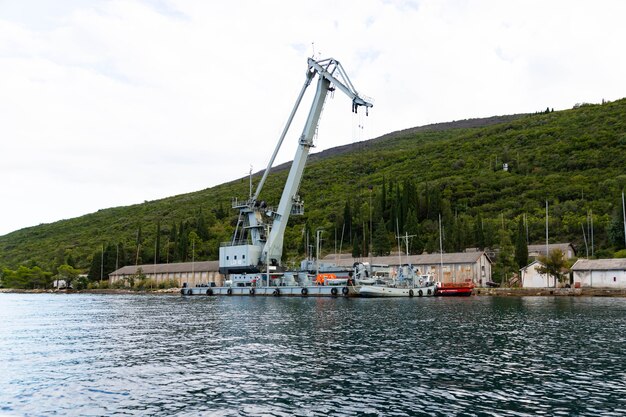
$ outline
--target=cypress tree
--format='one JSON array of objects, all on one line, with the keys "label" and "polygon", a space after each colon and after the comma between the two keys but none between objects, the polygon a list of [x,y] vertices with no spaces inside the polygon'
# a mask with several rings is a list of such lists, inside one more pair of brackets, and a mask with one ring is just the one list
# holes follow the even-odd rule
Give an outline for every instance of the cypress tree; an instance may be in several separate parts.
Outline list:
[{"label": "cypress tree", "polygon": [[390,254],[390,244],[388,232],[386,226],[384,219],[381,218],[376,227],[374,231],[373,240],[373,246],[372,250],[376,256],[384,256]]},{"label": "cypress tree", "polygon": [[209,238],[209,233],[205,217],[204,216],[201,209],[200,208],[196,221],[196,232],[199,237],[204,241],[208,240]]},{"label": "cypress tree", "polygon": [[88,279],[92,281],[96,281],[100,279],[101,262],[102,256],[102,252],[103,251],[99,250],[93,253],[89,271],[88,274]]},{"label": "cypress tree", "polygon": [[354,258],[358,258],[362,256],[360,244],[359,245],[360,240],[356,234],[352,240],[353,241],[352,252],[352,257]]},{"label": "cypress tree", "polygon": [[176,261],[176,250],[178,243],[178,239],[177,228],[175,223],[172,223],[170,230],[168,246],[167,250],[169,255],[167,257],[169,262],[170,261]]},{"label": "cypress tree", "polygon": [[485,248],[485,236],[483,228],[483,221],[482,217],[479,213],[476,217],[474,223],[474,234],[475,244],[482,252]]},{"label": "cypress tree", "polygon": [[161,230],[160,221],[157,221],[156,230],[155,243],[155,247],[154,262],[156,263],[160,263],[161,241],[160,243]]},{"label": "cypress tree", "polygon": [[498,269],[501,276],[501,283],[504,284],[506,279],[510,278],[511,274],[515,272],[517,265],[515,261],[515,248],[514,248],[510,238],[509,233],[506,229],[502,228],[499,233],[500,245],[500,251],[498,255],[497,264]]},{"label": "cypress tree", "polygon": [[186,224],[181,221],[179,225],[178,233],[177,258],[179,262],[186,262],[188,255],[188,235],[187,230],[188,228]]},{"label": "cypress tree", "polygon": [[518,223],[518,226],[515,244],[515,260],[517,264],[520,269],[528,264],[528,249],[526,240],[526,236],[523,221],[521,216]]},{"label": "cypress tree", "polygon": [[348,236],[343,241],[349,243],[351,239],[352,235],[352,215],[349,200],[347,200],[345,204],[343,214],[343,218],[344,236]]}]

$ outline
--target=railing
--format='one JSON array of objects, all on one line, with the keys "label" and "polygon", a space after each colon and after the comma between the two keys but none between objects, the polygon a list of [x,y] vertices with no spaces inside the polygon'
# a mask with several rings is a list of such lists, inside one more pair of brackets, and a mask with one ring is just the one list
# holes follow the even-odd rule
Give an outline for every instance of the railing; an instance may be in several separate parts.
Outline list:
[{"label": "railing", "polygon": [[241,240],[222,242],[220,243],[220,247],[240,246],[245,245],[251,245],[250,241],[246,239],[245,240]]}]

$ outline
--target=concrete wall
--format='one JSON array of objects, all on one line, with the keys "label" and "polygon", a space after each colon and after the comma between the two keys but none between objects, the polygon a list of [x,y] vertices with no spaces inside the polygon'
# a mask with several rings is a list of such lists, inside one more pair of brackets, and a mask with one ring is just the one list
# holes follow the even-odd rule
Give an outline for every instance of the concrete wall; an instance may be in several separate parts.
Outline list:
[{"label": "concrete wall", "polygon": [[581,287],[610,288],[626,288],[626,271],[614,270],[588,270],[586,271],[574,271],[574,284],[580,282]]},{"label": "concrete wall", "polygon": [[436,281],[440,281],[444,283],[449,283],[472,282],[477,286],[484,286],[486,282],[491,280],[491,264],[483,255],[476,263],[456,264],[443,264],[443,274],[441,274],[441,264],[417,265],[413,265],[419,268],[420,273],[432,275]]}]

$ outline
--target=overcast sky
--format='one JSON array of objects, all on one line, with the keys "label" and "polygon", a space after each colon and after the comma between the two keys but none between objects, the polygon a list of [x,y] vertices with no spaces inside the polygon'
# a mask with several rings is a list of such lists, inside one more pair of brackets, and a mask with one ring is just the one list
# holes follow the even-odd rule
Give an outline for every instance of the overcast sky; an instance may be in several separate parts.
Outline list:
[{"label": "overcast sky", "polygon": [[[373,138],[389,132],[430,123],[496,115],[570,108],[577,103],[626,98],[626,23],[626,1],[518,1],[370,0],[348,1],[212,1],[0,0],[0,235],[25,227],[83,215],[104,208],[133,204],[203,189],[245,176],[251,165],[255,172],[265,168],[302,85],[308,56],[339,59],[357,90],[375,101],[369,117],[352,115],[349,99],[338,90],[327,102],[320,123],[315,152],[335,146]],[[276,163],[292,160],[314,90],[311,86]]]}]

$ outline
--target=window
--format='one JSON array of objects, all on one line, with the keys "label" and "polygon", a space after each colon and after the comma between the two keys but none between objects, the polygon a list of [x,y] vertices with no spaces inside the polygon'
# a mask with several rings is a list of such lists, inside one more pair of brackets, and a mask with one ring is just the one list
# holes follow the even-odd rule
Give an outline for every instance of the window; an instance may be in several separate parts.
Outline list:
[{"label": "window", "polygon": [[242,259],[245,259],[245,255],[242,255]]}]

